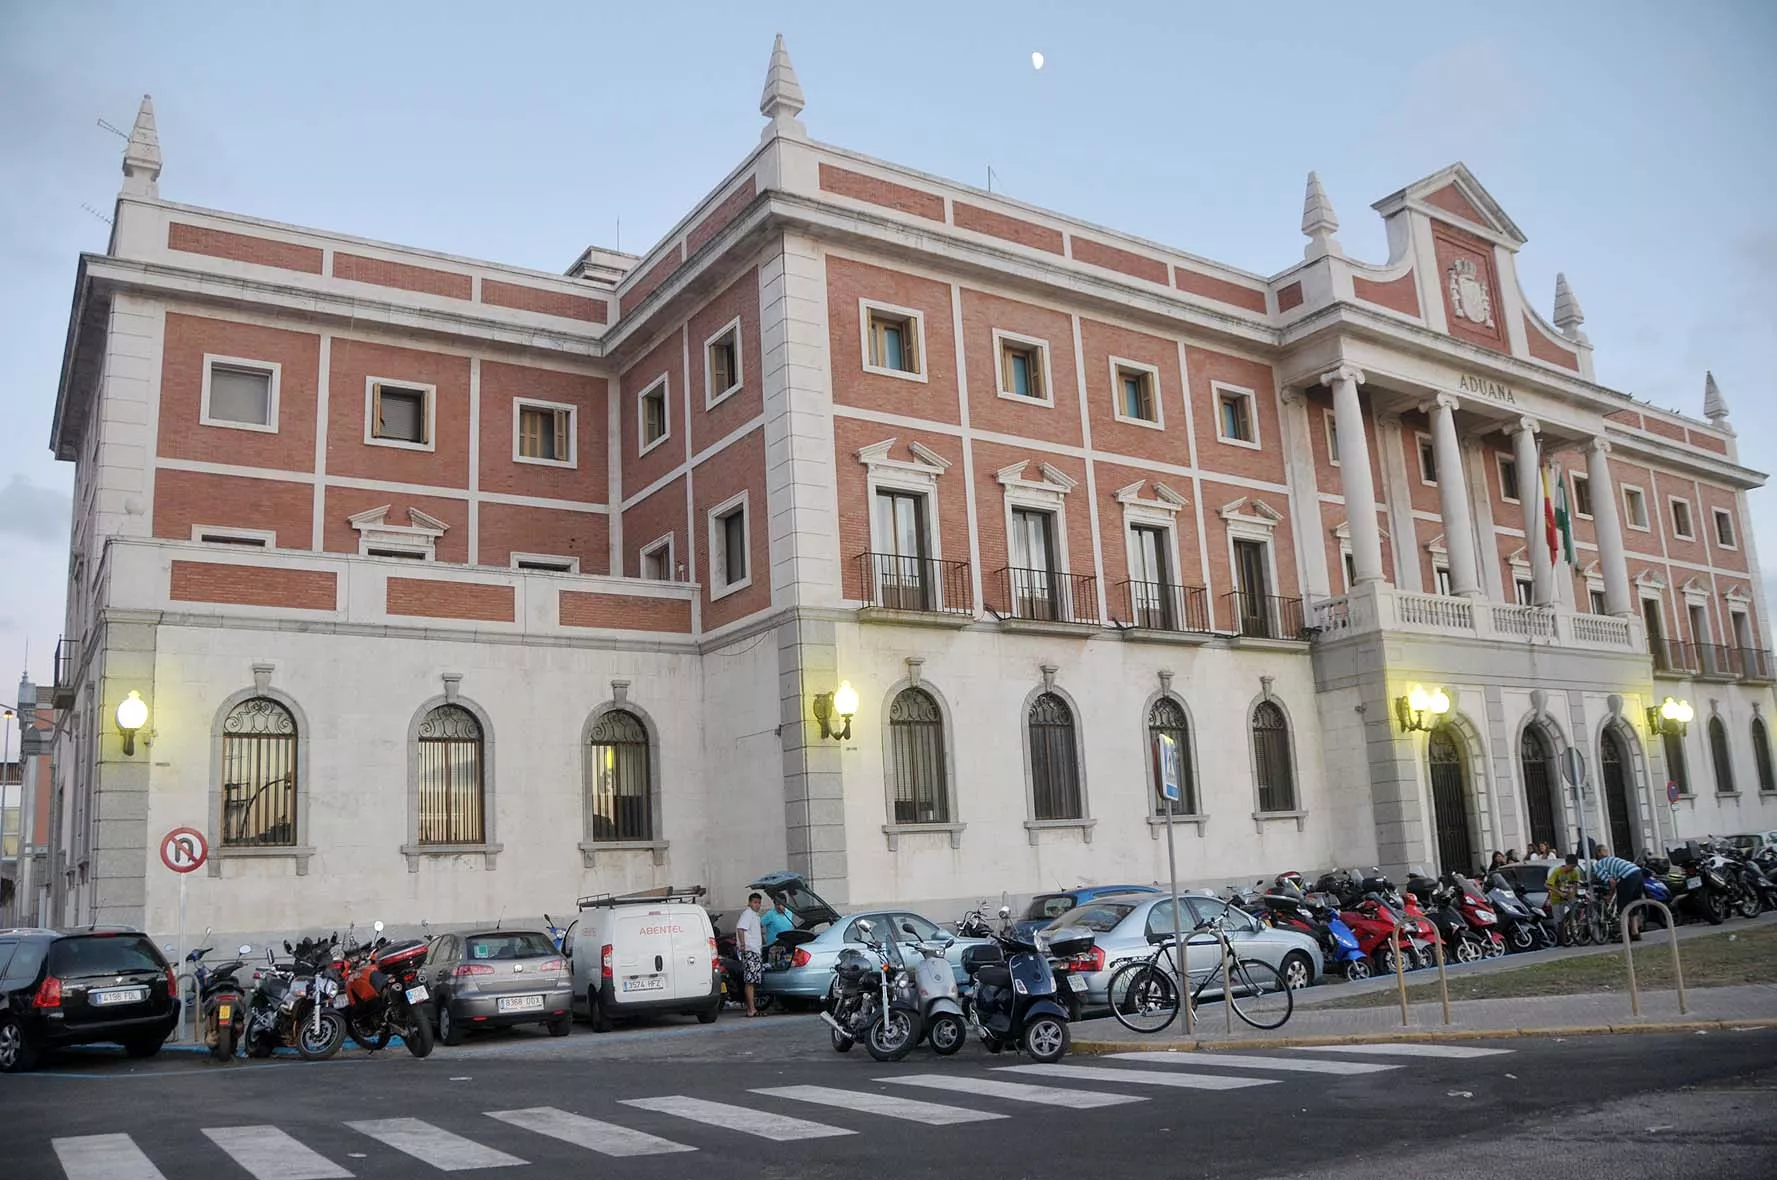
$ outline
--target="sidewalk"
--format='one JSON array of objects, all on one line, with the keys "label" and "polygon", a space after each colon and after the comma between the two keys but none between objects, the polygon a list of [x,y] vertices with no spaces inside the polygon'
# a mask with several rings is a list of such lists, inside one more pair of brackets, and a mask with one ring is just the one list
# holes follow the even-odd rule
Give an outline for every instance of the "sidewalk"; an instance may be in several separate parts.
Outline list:
[{"label": "sidewalk", "polygon": [[1399,1005],[1372,1008],[1326,1009],[1298,1003],[1290,1020],[1279,1029],[1267,1031],[1250,1028],[1217,1002],[1199,1010],[1195,1036],[1185,1038],[1181,1017],[1157,1036],[1132,1032],[1108,1017],[1073,1024],[1073,1049],[1080,1053],[1247,1048],[1385,1040],[1419,1040],[1514,1036],[1568,1036],[1629,1032],[1672,1032],[1749,1027],[1777,1027],[1777,985],[1756,984],[1714,988],[1686,988],[1687,1012],[1680,1015],[1675,991],[1643,991],[1640,997],[1641,1017],[1633,1017],[1627,993],[1597,993],[1460,1001],[1450,1003],[1450,1024],[1444,1025],[1439,1002],[1411,1004],[1409,1025],[1402,1025]]}]

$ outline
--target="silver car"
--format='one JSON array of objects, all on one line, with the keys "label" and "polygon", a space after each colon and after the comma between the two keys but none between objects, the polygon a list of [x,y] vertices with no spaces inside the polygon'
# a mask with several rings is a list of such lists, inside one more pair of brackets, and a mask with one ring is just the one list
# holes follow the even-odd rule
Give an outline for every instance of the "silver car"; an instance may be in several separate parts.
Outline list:
[{"label": "silver car", "polygon": [[[1095,932],[1095,949],[1074,960],[1074,971],[1085,978],[1084,1005],[1089,1008],[1108,1008],[1108,985],[1111,975],[1126,962],[1150,957],[1153,947],[1148,935],[1170,935],[1174,927],[1171,904],[1164,894],[1150,897],[1124,894],[1079,905],[1043,929],[1045,937],[1063,928],[1083,926]],[[1273,966],[1292,988],[1308,987],[1320,978],[1325,964],[1317,942],[1308,935],[1269,928],[1245,912],[1211,896],[1184,895],[1178,925],[1187,935],[1187,970],[1194,981],[1201,981],[1219,969],[1220,952],[1213,937],[1200,934],[1193,940],[1188,933],[1203,922],[1219,917],[1225,918],[1227,933],[1238,957],[1258,960]]]},{"label": "silver car", "polygon": [[864,938],[858,927],[859,920],[869,920],[878,934],[893,929],[907,963],[917,962],[920,954],[915,945],[920,942],[947,942],[946,958],[961,985],[967,979],[961,965],[961,956],[968,947],[987,943],[985,939],[957,937],[923,916],[909,911],[877,910],[843,916],[811,940],[794,948],[788,966],[767,966],[759,992],[775,996],[819,999],[825,996],[833,980],[835,962],[843,949],[864,946]]}]

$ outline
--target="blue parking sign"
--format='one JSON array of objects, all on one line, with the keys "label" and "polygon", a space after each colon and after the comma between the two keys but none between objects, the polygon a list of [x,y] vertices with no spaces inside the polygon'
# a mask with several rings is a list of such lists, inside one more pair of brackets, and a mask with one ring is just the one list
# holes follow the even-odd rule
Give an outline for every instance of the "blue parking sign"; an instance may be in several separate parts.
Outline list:
[{"label": "blue parking sign", "polygon": [[1160,751],[1160,786],[1163,797],[1173,802],[1178,802],[1182,798],[1181,754],[1177,740],[1168,734],[1162,733],[1157,735]]}]

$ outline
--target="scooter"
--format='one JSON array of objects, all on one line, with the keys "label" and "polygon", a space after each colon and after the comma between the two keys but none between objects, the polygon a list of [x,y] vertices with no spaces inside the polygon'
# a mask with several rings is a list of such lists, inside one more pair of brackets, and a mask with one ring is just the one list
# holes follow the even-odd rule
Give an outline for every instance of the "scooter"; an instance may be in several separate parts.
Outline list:
[{"label": "scooter", "polygon": [[1489,944],[1466,921],[1455,904],[1456,888],[1414,872],[1409,876],[1407,894],[1425,907],[1425,916],[1433,923],[1442,941],[1447,959],[1460,963],[1476,962],[1485,957]]},{"label": "scooter", "polygon": [[[1056,999],[1058,986],[1050,961],[1036,946],[1019,941],[1013,933],[1009,908],[1001,906],[1002,927],[995,943],[972,946],[963,953],[962,965],[974,984],[968,1012],[978,1037],[990,1053],[1021,1049],[1039,1063],[1055,1063],[1065,1056],[1071,1044],[1066,1008]],[[1069,938],[1059,943],[1052,941],[1049,949],[1057,955],[1077,954],[1090,931],[1068,927]]]},{"label": "scooter", "polygon": [[1328,906],[1304,895],[1300,887],[1298,874],[1283,874],[1278,877],[1272,890],[1264,895],[1261,918],[1275,928],[1291,930],[1314,937],[1321,947],[1324,961],[1338,966],[1347,979],[1354,981],[1368,978],[1372,973],[1369,960],[1352,929]]},{"label": "scooter", "polygon": [[1505,940],[1499,929],[1500,919],[1491,902],[1472,879],[1459,874],[1447,873],[1442,880],[1454,891],[1452,899],[1458,912],[1468,925],[1485,944],[1485,958],[1499,958],[1506,954]]},{"label": "scooter", "polygon": [[[950,943],[946,942],[920,942],[916,944],[921,956],[911,970],[919,1001],[923,1036],[938,1055],[949,1056],[960,1050],[966,1040],[966,1017],[960,1002],[960,990],[946,954]],[[917,937],[917,933],[909,922],[901,927],[905,933]]]},{"label": "scooter", "polygon": [[1502,935],[1510,951],[1519,952],[1534,950],[1551,944],[1552,940],[1526,903],[1521,899],[1502,873],[1495,871],[1488,876],[1486,896],[1499,921]]},{"label": "scooter", "polygon": [[240,958],[211,966],[204,965],[203,960],[213,947],[196,948],[186,956],[186,961],[193,965],[200,1000],[204,1039],[214,1060],[225,1062],[231,1061],[245,1020],[244,990],[234,975],[245,966],[245,957],[253,951],[249,944],[239,947]]}]

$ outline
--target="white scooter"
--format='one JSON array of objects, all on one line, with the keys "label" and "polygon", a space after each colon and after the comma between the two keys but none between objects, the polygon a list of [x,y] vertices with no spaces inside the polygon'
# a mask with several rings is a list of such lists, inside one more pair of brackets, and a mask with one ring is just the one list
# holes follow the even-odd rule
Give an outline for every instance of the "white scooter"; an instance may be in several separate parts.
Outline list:
[{"label": "white scooter", "polygon": [[[960,992],[953,969],[945,956],[952,940],[947,939],[940,941],[920,942],[915,945],[922,955],[910,970],[916,984],[924,1034],[937,1054],[947,1056],[956,1053],[963,1046],[966,1036],[966,1020],[960,1002]],[[918,936],[912,925],[904,923],[902,928],[905,933]]]}]

